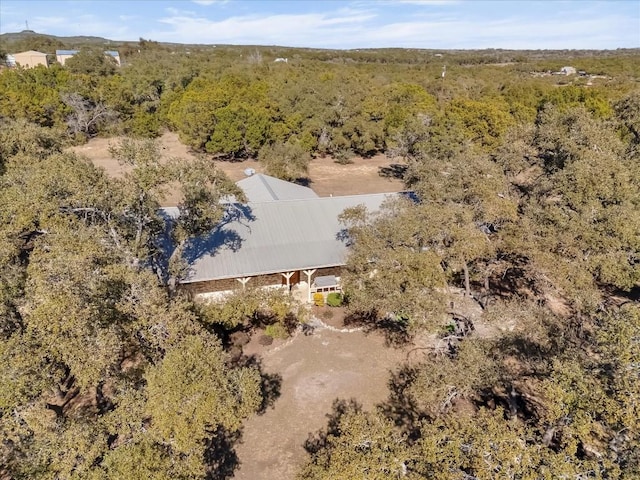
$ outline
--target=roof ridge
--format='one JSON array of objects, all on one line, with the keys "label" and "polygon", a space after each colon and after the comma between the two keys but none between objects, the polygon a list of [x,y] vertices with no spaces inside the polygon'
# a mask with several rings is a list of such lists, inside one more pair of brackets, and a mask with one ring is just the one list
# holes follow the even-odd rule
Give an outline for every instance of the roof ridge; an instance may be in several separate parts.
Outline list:
[{"label": "roof ridge", "polygon": [[259,179],[263,184],[271,196],[272,196],[273,200],[280,200],[279,198],[273,190],[272,188],[266,180],[263,175],[260,175]]}]

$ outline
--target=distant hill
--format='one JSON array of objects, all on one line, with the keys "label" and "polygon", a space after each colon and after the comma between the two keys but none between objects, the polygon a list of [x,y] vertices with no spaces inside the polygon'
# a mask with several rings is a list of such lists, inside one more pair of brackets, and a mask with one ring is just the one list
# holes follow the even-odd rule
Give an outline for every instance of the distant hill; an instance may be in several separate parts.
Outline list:
[{"label": "distant hill", "polygon": [[88,43],[98,44],[121,43],[100,37],[90,36],[80,36],[60,37],[53,35],[41,34],[31,30],[24,30],[20,32],[0,34],[0,42],[4,42],[10,44],[24,40],[38,38],[49,39],[66,43],[90,44]]},{"label": "distant hill", "polygon": [[0,34],[0,50],[8,53],[12,53],[31,49],[41,51],[44,53],[54,54],[56,49],[89,47],[90,46],[103,46],[116,47],[123,44],[136,42],[127,42],[115,41],[100,37],[92,36],[77,36],[61,37],[53,35],[43,34],[30,30],[24,30],[20,32]]},{"label": "distant hill", "polygon": [[79,49],[83,47],[96,47],[121,50],[121,55],[143,48],[142,44],[146,42],[150,47],[168,51],[185,50],[198,51],[214,49],[240,55],[258,52],[277,57],[283,57],[300,55],[326,61],[382,62],[387,63],[402,62],[412,63],[430,61],[441,61],[440,57],[445,53],[449,62],[464,64],[516,62],[530,60],[631,55],[640,55],[640,49],[594,50],[515,50],[493,49],[471,50],[449,49],[381,48],[371,48],[344,50],[340,49],[302,48],[268,45],[183,44],[140,39],[132,40],[114,40],[93,36],[70,36],[66,37],[39,33],[32,30],[24,30],[20,32],[0,34],[0,57],[7,53],[15,53],[28,50],[35,50],[54,55],[56,49]]}]

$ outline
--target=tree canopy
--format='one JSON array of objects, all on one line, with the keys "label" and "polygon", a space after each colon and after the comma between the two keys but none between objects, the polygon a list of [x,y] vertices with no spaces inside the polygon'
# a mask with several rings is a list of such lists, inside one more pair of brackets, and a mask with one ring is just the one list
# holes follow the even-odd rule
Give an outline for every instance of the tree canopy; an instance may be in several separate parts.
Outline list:
[{"label": "tree canopy", "polygon": [[[214,229],[224,216],[223,198],[243,194],[211,161],[258,158],[268,173],[290,181],[305,180],[313,158],[388,155],[409,192],[372,213],[359,206],[343,212],[341,237],[351,248],[341,275],[347,314],[368,329],[382,331],[395,347],[411,345],[412,360],[390,372],[388,400],[366,411],[355,401],[336,401],[326,428],[310,436],[299,478],[533,479],[544,478],[634,479],[640,477],[640,310],[640,96],[636,87],[640,72],[637,52],[449,52],[446,82],[440,74],[442,59],[418,50],[317,51],[225,46],[184,50],[143,39],[122,49],[128,57],[122,67],[113,66],[101,50],[84,49],[63,67],[0,70],[0,438],[0,476],[14,479],[231,478],[229,461],[245,420],[269,403],[260,364],[230,346],[229,336],[259,326],[286,337],[305,314],[287,293],[242,292],[207,306],[196,302],[177,286],[188,267],[182,258],[191,238]],[[127,134],[109,152],[128,172],[116,179],[65,147],[97,135]],[[152,139],[165,129],[173,129],[198,157],[193,161],[167,158]],[[166,194],[180,187],[179,217],[171,219],[159,211]],[[570,61],[597,77],[545,75]],[[287,64],[269,62],[274,55],[292,58]],[[61,46],[35,38],[44,49]]]}]

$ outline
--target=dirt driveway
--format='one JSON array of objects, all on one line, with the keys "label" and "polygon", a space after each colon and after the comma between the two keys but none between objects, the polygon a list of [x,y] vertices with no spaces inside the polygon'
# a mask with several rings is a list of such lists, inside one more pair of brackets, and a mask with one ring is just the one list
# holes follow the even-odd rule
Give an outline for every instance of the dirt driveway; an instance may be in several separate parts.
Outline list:
[{"label": "dirt driveway", "polygon": [[[353,159],[353,163],[345,165],[338,164],[330,157],[312,159],[309,168],[310,187],[320,196],[336,196],[375,193],[397,192],[403,190],[403,183],[399,179],[380,176],[378,169],[388,167],[394,162],[382,154],[368,159],[357,157]],[[111,157],[108,151],[109,145],[117,143],[119,138],[114,138],[93,138],[86,144],[74,147],[72,150],[89,158],[94,164],[103,168],[111,175],[121,177],[126,170]],[[163,153],[167,158],[176,157],[188,160],[194,158],[194,154],[184,145],[179,140],[177,134],[168,131],[158,139]],[[216,161],[215,165],[226,173],[232,180],[237,181],[245,177],[244,169],[251,168],[260,173],[263,169],[260,163],[254,160],[247,160],[240,162]],[[174,191],[165,199],[164,206],[175,206],[180,200],[179,192]]]},{"label": "dirt driveway", "polygon": [[281,386],[280,395],[275,402],[264,414],[250,418],[245,424],[241,443],[235,446],[240,465],[233,478],[240,480],[292,480],[300,467],[308,458],[304,448],[304,443],[312,433],[326,427],[327,414],[331,413],[334,399],[354,399],[368,409],[385,400],[388,395],[387,383],[391,371],[396,369],[406,357],[405,351],[386,347],[382,336],[375,334],[366,335],[360,331],[338,332],[325,329],[317,329],[313,335],[307,336],[301,334],[277,346],[263,347],[258,345],[255,338],[245,348],[245,354],[259,353],[265,373],[281,375]]}]

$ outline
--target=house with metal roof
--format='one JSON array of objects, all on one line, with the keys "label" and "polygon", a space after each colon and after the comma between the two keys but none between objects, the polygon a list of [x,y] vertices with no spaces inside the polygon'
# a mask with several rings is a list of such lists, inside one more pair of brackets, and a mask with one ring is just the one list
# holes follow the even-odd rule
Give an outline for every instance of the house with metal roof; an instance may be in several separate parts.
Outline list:
[{"label": "house with metal roof", "polygon": [[[66,61],[71,58],[79,52],[79,50],[56,50],[56,60],[60,65],[64,66]],[[105,56],[108,56],[114,59],[117,65],[121,67],[121,62],[120,57],[118,51],[104,51]]]},{"label": "house with metal roof", "polygon": [[72,58],[72,57],[80,51],[78,50],[56,50],[56,60],[60,65],[64,66],[67,59]]},{"label": "house with metal roof", "polygon": [[236,183],[243,190],[248,201],[253,203],[260,202],[284,200],[291,200],[311,198],[318,198],[317,194],[310,188],[306,187],[263,174],[252,174]]},{"label": "house with metal roof", "polygon": [[[398,195],[394,193],[328,197],[318,197],[311,189],[263,175],[256,175],[237,182],[244,191],[249,201],[244,204],[228,202],[225,217],[218,227],[207,235],[191,239],[185,249],[184,258],[188,265],[188,272],[181,282],[183,287],[197,295],[209,296],[215,292],[223,292],[251,286],[280,285],[291,288],[296,286],[305,290],[309,300],[313,291],[328,291],[339,288],[340,269],[345,265],[348,243],[345,227],[339,222],[339,216],[345,209],[362,205],[371,211],[377,211],[387,198]],[[170,218],[177,218],[178,208],[164,208],[164,215]]]},{"label": "house with metal roof", "polygon": [[24,52],[16,53],[11,55],[8,62],[13,64],[8,66],[20,66],[26,68],[32,68],[40,65],[48,67],[48,60],[46,54],[38,51],[29,50]]}]

